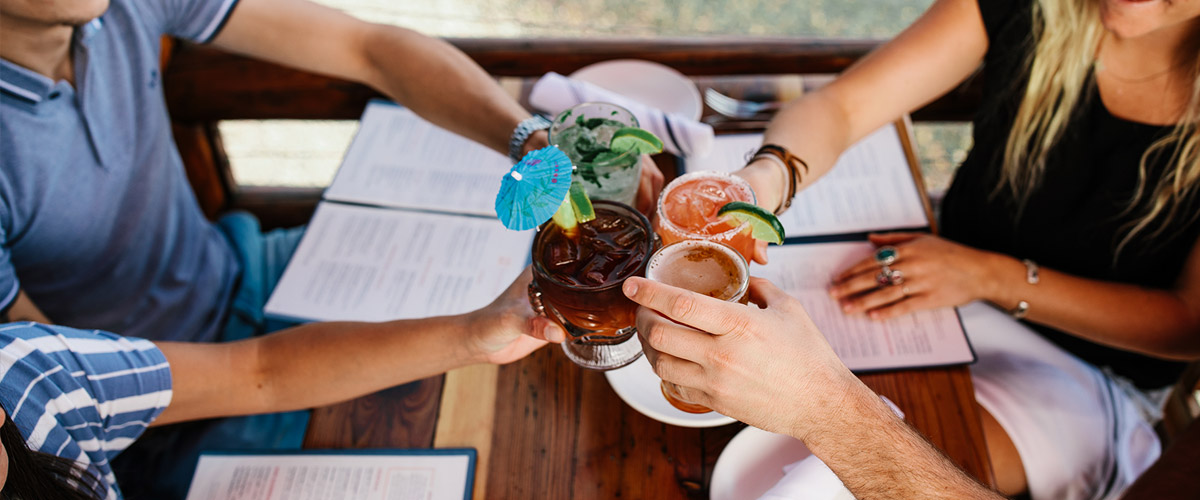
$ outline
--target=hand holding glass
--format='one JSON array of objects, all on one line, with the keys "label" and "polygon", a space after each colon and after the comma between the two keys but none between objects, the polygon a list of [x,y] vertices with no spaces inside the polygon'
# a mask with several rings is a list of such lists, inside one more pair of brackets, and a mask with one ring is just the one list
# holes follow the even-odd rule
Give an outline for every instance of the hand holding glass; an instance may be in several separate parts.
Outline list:
[{"label": "hand holding glass", "polygon": [[[747,261],[731,247],[720,243],[702,240],[686,240],[664,246],[651,257],[646,267],[646,278],[730,302],[748,303],[749,272]],[[681,396],[677,385],[662,380],[661,389],[664,396],[675,408],[688,413],[708,413],[711,409],[688,401]]]}]

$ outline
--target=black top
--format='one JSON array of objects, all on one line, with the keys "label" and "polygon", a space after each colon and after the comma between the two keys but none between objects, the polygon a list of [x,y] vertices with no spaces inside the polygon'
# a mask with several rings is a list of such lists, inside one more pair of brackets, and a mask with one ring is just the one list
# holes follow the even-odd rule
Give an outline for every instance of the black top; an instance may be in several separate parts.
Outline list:
[{"label": "black top", "polygon": [[[1136,189],[1139,160],[1152,143],[1170,132],[1172,128],[1135,123],[1112,116],[1104,106],[1094,85],[1090,85],[1060,143],[1050,152],[1043,178],[1018,219],[1016,203],[1007,188],[993,195],[999,179],[1004,147],[1028,77],[1023,62],[1032,46],[1031,1],[979,0],[990,45],[984,61],[984,99],[974,122],[974,147],[956,174],[943,205],[941,225],[944,237],[977,248],[1032,260],[1042,266],[1085,278],[1160,288],[1171,288],[1180,276],[1187,256],[1200,234],[1200,220],[1175,221],[1170,236],[1153,239],[1139,238],[1125,246],[1117,259],[1116,248],[1124,234],[1123,226],[1143,212],[1120,216]],[[1170,362],[1096,344],[1042,325],[1028,323],[1049,340],[1096,366],[1107,366],[1145,388],[1166,386],[1176,380],[1185,364]],[[1166,159],[1151,162],[1150,179],[1157,179],[1167,164]],[[1200,206],[1194,198],[1185,214],[1196,214]]]}]

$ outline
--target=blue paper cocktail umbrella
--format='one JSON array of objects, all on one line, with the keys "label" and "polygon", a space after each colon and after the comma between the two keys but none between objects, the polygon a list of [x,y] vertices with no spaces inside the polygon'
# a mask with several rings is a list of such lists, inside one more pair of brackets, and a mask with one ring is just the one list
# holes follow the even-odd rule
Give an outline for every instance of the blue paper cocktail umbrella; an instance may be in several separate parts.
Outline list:
[{"label": "blue paper cocktail umbrella", "polygon": [[555,146],[549,146],[529,153],[502,178],[501,185],[495,204],[496,213],[505,227],[515,230],[524,230],[534,228],[552,217],[567,196],[571,181],[572,167],[570,159]]}]

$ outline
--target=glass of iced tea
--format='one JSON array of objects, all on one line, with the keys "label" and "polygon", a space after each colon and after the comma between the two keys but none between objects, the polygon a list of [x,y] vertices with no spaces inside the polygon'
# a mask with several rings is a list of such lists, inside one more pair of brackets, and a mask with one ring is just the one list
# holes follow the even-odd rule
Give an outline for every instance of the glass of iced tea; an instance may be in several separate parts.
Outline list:
[{"label": "glass of iced tea", "polygon": [[706,240],[725,244],[733,248],[747,260],[752,260],[756,244],[748,222],[732,223],[717,215],[718,210],[727,203],[734,201],[755,203],[755,196],[750,185],[743,179],[728,173],[707,171],[686,174],[678,177],[665,187],[659,199],[655,221],[655,229],[665,244],[686,240]]},{"label": "glass of iced tea", "polygon": [[548,132],[550,143],[558,147],[569,157],[587,189],[590,198],[594,200],[611,200],[631,205],[634,201],[640,179],[640,154],[633,152],[616,153],[609,150],[614,133],[623,128],[640,126],[637,119],[629,110],[615,104],[595,102],[589,102],[577,105],[562,112],[554,119]]},{"label": "glass of iced tea", "polygon": [[[732,248],[725,244],[704,240],[684,240],[664,246],[652,255],[647,265],[645,278],[696,292],[729,302],[739,302],[743,304],[748,302],[749,269],[746,259]],[[667,401],[679,410],[690,413],[706,413],[712,409],[683,399],[680,395],[678,386],[662,380],[660,389]]]},{"label": "glass of iced tea", "polygon": [[571,360],[583,367],[600,370],[614,369],[631,363],[642,354],[641,343],[634,337],[636,304],[623,295],[621,285],[627,277],[643,275],[648,258],[657,247],[657,239],[646,217],[627,205],[609,201],[593,201],[596,219],[578,225],[574,235],[569,234],[551,221],[543,225],[534,239],[532,254],[534,277],[529,290],[531,303],[534,310],[558,322],[569,335],[561,347]]}]

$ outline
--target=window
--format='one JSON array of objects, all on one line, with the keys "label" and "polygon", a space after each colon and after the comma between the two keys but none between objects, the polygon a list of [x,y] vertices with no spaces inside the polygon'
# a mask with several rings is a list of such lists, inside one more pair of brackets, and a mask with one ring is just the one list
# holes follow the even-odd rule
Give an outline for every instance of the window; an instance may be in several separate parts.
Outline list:
[{"label": "window", "polygon": [[[429,35],[455,37],[613,37],[626,38],[734,36],[765,36],[886,39],[898,33],[922,13],[932,0],[598,0],[587,2],[568,0],[441,0],[434,2],[398,2],[394,0],[316,0],[367,20],[416,28]],[[355,130],[354,122],[239,121],[221,123],[220,129],[236,182],[243,185],[327,186]],[[915,132],[927,185],[935,196],[945,189],[955,166],[961,161],[970,145],[970,127],[964,124],[918,124]]]}]

